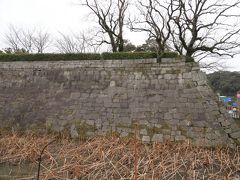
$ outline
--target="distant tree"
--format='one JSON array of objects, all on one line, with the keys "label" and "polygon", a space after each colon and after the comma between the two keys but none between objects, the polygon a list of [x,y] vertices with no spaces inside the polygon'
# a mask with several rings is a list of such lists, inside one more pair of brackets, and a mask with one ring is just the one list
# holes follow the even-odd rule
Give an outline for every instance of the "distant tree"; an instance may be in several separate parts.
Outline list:
[{"label": "distant tree", "polygon": [[64,53],[73,53],[82,52],[82,49],[79,49],[78,44],[76,41],[76,39],[72,36],[66,35],[62,33],[60,33],[61,38],[56,39],[55,47],[57,48],[59,52]]},{"label": "distant tree", "polygon": [[145,41],[145,43],[139,46],[137,46],[136,51],[141,51],[150,52],[154,52],[158,51],[158,45],[156,41],[154,40],[156,39],[149,39]]},{"label": "distant tree", "polygon": [[33,39],[33,43],[37,51],[37,53],[43,53],[46,48],[50,45],[50,34],[41,30],[40,30],[34,34]]},{"label": "distant tree", "polygon": [[34,31],[29,30],[25,30],[18,28],[17,28],[12,25],[9,26],[9,30],[6,34],[5,32],[5,39],[8,45],[13,51],[13,52],[17,52],[22,49],[26,50],[27,53],[31,53],[33,50],[33,37]]},{"label": "distant tree", "polygon": [[17,54],[28,54],[29,53],[26,49],[22,48],[20,49],[19,49],[13,53]]},{"label": "distant tree", "polygon": [[99,45],[105,43],[111,46],[113,52],[119,52],[124,51],[124,43],[123,30],[125,25],[126,11],[128,7],[129,4],[127,0],[115,0],[117,1],[110,0],[106,1],[102,0],[81,0],[85,2],[81,5],[88,7],[95,16],[97,19],[98,25],[100,26],[100,30],[97,34],[107,35],[108,38],[103,38],[99,41]]},{"label": "distant tree", "polygon": [[35,29],[24,29],[18,28],[10,24],[8,32],[6,32],[4,36],[7,44],[10,49],[9,48],[9,53],[11,50],[11,53],[20,53],[18,52],[25,53],[31,53],[35,52],[39,53],[43,53],[50,43],[50,35],[46,32],[40,30],[36,31]]},{"label": "distant tree", "polygon": [[92,37],[87,34],[83,32],[78,34],[71,33],[73,34],[67,34],[59,33],[60,35],[60,37],[56,39],[55,46],[58,50],[59,52],[64,53],[85,53],[90,51],[91,52],[97,52],[99,46],[93,41],[93,37]]},{"label": "distant tree", "polygon": [[4,51],[4,53],[8,54],[12,54],[14,51],[10,48],[5,48]]},{"label": "distant tree", "polygon": [[17,50],[21,48],[21,43],[19,39],[20,39],[20,31],[17,29],[12,25],[9,26],[9,30],[6,34],[5,32],[4,38],[5,36],[5,40],[7,44],[10,49],[8,50],[12,49],[10,50],[14,52],[19,51]]},{"label": "distant tree", "polygon": [[222,95],[231,96],[235,96],[237,91],[239,91],[240,89],[240,72],[219,71],[218,71],[207,75],[209,82],[214,91],[219,93]]},{"label": "distant tree", "polygon": [[124,48],[123,48],[125,52],[132,52],[136,50],[136,46],[132,44],[132,43],[127,40],[124,40]]},{"label": "distant tree", "polygon": [[4,53],[9,54],[28,54],[28,52],[23,48],[13,50],[12,48],[5,48],[4,51]]},{"label": "distant tree", "polygon": [[27,53],[32,53],[34,48],[34,30],[21,30],[19,36],[18,34],[19,41],[22,47],[21,49],[25,49]]}]

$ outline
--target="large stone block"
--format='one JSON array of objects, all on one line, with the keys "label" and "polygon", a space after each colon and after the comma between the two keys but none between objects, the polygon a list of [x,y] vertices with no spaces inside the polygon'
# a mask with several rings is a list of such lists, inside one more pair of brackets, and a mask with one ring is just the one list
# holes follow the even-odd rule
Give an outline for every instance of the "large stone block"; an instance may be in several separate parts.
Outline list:
[{"label": "large stone block", "polygon": [[152,138],[152,141],[155,142],[163,142],[163,134],[154,134]]},{"label": "large stone block", "polygon": [[142,138],[142,142],[145,143],[150,143],[150,137],[148,136],[143,136]]}]

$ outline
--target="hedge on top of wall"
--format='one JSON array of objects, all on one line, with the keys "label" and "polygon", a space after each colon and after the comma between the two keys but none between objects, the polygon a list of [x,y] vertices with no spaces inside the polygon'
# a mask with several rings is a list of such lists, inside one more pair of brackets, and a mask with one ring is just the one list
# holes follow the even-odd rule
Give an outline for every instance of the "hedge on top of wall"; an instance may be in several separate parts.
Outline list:
[{"label": "hedge on top of wall", "polygon": [[[157,58],[157,53],[153,52],[122,52],[110,53],[106,52],[101,54],[97,53],[91,53],[61,54],[0,54],[0,61],[4,62],[5,61],[59,61],[84,60],[96,60],[121,59],[140,59]],[[179,58],[180,56],[175,52],[165,52],[159,55],[160,58]]]},{"label": "hedge on top of wall", "polygon": [[102,57],[104,60],[113,59],[141,59],[156,58],[157,56],[158,55],[154,52],[117,52],[113,53],[105,52],[106,53],[102,53]]},{"label": "hedge on top of wall", "polygon": [[160,58],[177,58],[182,57],[176,52],[171,51],[168,51],[164,52],[160,54]]},{"label": "hedge on top of wall", "polygon": [[80,60],[99,60],[101,59],[101,55],[96,53],[80,53],[76,54],[1,54],[0,57],[0,61],[59,61],[64,60],[62,61]]}]

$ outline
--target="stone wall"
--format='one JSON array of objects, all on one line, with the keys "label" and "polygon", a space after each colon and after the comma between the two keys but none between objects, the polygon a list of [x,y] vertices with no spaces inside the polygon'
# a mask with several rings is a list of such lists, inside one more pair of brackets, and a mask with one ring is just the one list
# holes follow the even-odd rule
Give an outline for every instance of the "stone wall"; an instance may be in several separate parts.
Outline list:
[{"label": "stone wall", "polygon": [[199,145],[222,145],[239,143],[240,132],[233,120],[226,114],[226,110],[218,104],[217,98],[207,84],[206,75],[200,71],[198,64],[194,63],[187,63],[179,59],[162,59],[162,63],[157,63],[156,59],[147,59],[143,60],[121,60],[53,62],[5,62],[0,64],[0,128],[30,129],[40,131],[68,131],[72,137],[87,137],[112,133],[118,134],[122,137],[132,136],[134,132],[134,126],[138,128],[142,141],[146,142],[157,141],[187,141]]}]

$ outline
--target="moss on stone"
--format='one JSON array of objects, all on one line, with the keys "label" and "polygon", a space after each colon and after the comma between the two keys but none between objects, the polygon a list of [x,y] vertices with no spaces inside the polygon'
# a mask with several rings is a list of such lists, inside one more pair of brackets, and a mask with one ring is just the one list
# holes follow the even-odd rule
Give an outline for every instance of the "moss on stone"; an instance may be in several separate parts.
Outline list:
[{"label": "moss on stone", "polygon": [[120,137],[120,133],[116,131],[111,131],[113,130],[106,132],[105,136],[108,137],[117,136],[115,137]]},{"label": "moss on stone", "polygon": [[179,74],[181,73],[181,70],[179,69],[170,69],[172,70],[168,70],[167,69],[166,74],[176,74],[174,75]]},{"label": "moss on stone", "polygon": [[181,132],[181,135],[186,136],[188,139],[188,135],[186,134],[188,134],[186,129],[182,128],[184,127],[179,126],[178,128],[177,126],[177,130]]},{"label": "moss on stone", "polygon": [[134,129],[136,125],[137,126],[139,126],[134,124],[130,123],[132,124],[122,123],[118,123],[116,126],[116,128],[127,128]]},{"label": "moss on stone", "polygon": [[148,135],[149,136],[151,137],[155,134],[161,134],[162,130],[162,128],[152,127],[154,128],[149,128],[147,129]]},{"label": "moss on stone", "polygon": [[185,88],[190,89],[192,88],[192,84],[189,82],[188,81],[185,85]]},{"label": "moss on stone", "polygon": [[72,109],[65,109],[64,112],[64,114],[68,115],[73,114],[74,110]]},{"label": "moss on stone", "polygon": [[90,125],[83,121],[77,120],[74,122],[74,124],[75,126],[80,138],[87,138],[87,132],[95,132],[97,129],[95,125]]},{"label": "moss on stone", "polygon": [[45,123],[45,126],[46,130],[48,133],[52,131],[53,121],[53,119],[47,119]]},{"label": "moss on stone", "polygon": [[165,123],[160,124],[162,125],[161,129],[171,129],[170,125],[169,124],[165,122]]},{"label": "moss on stone", "polygon": [[47,130],[47,132],[51,132],[51,128],[48,127],[48,129],[46,123],[45,124],[43,123],[33,123],[29,126],[29,130],[30,130],[34,133],[38,133],[40,131],[45,130],[43,131]]}]

